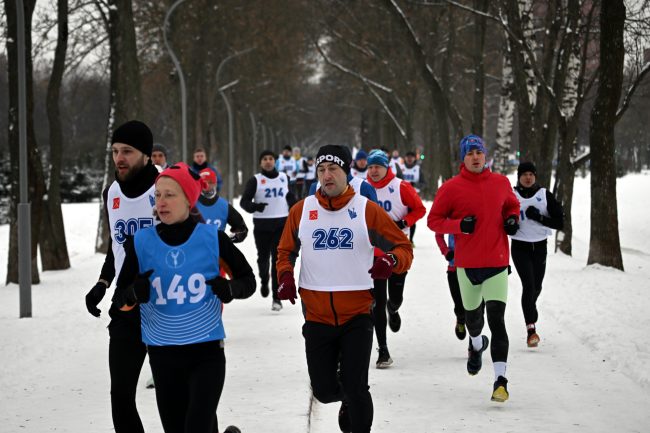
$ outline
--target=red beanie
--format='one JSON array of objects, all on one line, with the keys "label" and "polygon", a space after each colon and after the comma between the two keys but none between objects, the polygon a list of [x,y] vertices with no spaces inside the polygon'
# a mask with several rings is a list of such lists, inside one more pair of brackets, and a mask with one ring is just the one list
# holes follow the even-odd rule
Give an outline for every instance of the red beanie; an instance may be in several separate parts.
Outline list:
[{"label": "red beanie", "polygon": [[166,176],[172,178],[178,183],[186,196],[191,208],[194,207],[200,195],[205,183],[197,173],[190,169],[188,165],[183,162],[179,162],[161,172],[156,179],[156,183],[161,177]]}]

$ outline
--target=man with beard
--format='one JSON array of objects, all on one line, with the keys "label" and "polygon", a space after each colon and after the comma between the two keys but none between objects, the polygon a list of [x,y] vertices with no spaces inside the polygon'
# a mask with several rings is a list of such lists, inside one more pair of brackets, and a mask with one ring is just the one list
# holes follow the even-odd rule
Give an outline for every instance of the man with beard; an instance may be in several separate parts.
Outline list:
[{"label": "man with beard", "polygon": [[[151,131],[144,123],[135,120],[127,122],[116,129],[112,136],[112,155],[116,170],[115,174],[116,180],[103,191],[103,198],[110,234],[108,251],[98,281],[86,296],[86,305],[90,314],[99,318],[101,310],[97,307],[114,278],[121,270],[125,258],[124,242],[138,230],[155,224],[153,215],[154,199],[154,183],[159,172],[150,159],[152,153],[153,139]],[[145,432],[136,407],[136,390],[138,379],[146,353],[146,346],[142,343],[140,327],[140,312],[137,306],[129,311],[120,311],[115,305],[111,305],[109,312],[111,319],[109,326],[109,366],[111,381],[111,397],[112,415],[115,432],[124,433]]]},{"label": "man with beard", "polygon": [[240,201],[241,207],[246,211],[253,214],[253,233],[258,254],[257,261],[261,285],[261,295],[266,298],[269,293],[269,277],[271,281],[272,303],[272,311],[278,311],[282,310],[282,304],[278,296],[278,283],[276,270],[277,254],[277,249],[290,208],[296,201],[294,194],[289,189],[289,178],[286,173],[277,170],[275,154],[270,150],[263,150],[259,157],[261,171],[250,178],[247,182]]}]

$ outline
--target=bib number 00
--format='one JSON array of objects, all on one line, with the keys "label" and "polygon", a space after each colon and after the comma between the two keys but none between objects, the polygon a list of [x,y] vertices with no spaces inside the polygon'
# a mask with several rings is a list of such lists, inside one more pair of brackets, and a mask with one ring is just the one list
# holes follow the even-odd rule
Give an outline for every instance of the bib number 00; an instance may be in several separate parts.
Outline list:
[{"label": "bib number 00", "polygon": [[205,277],[202,274],[196,273],[190,276],[187,281],[187,288],[180,284],[182,276],[175,274],[165,294],[163,291],[162,283],[160,277],[156,277],[151,283],[156,292],[157,296],[155,301],[156,305],[166,305],[168,301],[175,300],[177,304],[184,304],[189,292],[189,303],[196,303],[202,300],[206,291]]}]

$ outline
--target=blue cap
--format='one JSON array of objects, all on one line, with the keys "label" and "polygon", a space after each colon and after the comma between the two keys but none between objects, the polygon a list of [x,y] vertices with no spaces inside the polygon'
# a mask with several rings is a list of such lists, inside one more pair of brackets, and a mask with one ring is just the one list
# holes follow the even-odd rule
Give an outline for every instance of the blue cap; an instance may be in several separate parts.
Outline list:
[{"label": "blue cap", "polygon": [[471,134],[462,138],[460,142],[460,159],[463,160],[468,152],[474,150],[478,150],[487,155],[487,150],[482,138],[476,135]]},{"label": "blue cap", "polygon": [[369,156],[368,155],[365,151],[361,150],[358,150],[355,156],[355,161],[357,161],[361,159],[365,159]]},{"label": "blue cap", "polygon": [[367,163],[370,167],[370,165],[379,165],[383,166],[387,168],[389,167],[389,163],[388,158],[382,150],[376,149],[370,152],[367,159]]}]

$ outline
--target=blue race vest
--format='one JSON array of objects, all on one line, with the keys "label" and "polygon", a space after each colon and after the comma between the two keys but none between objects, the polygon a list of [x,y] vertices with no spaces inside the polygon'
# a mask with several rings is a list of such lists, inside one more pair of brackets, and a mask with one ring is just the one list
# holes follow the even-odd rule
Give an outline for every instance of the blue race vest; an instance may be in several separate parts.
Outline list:
[{"label": "blue race vest", "polygon": [[197,200],[196,207],[201,213],[207,224],[215,224],[220,231],[224,231],[227,222],[228,214],[228,201],[220,196],[217,201],[211,206],[207,206],[198,201]]},{"label": "blue race vest", "polygon": [[221,318],[222,303],[205,282],[219,275],[219,260],[218,231],[215,225],[198,224],[188,240],[179,246],[169,246],[161,240],[154,227],[140,230],[135,234],[135,249],[139,260],[140,272],[155,270],[149,278],[151,285],[150,302],[140,304],[142,339],[145,344],[156,346],[183,345],[223,339],[225,335]]}]

